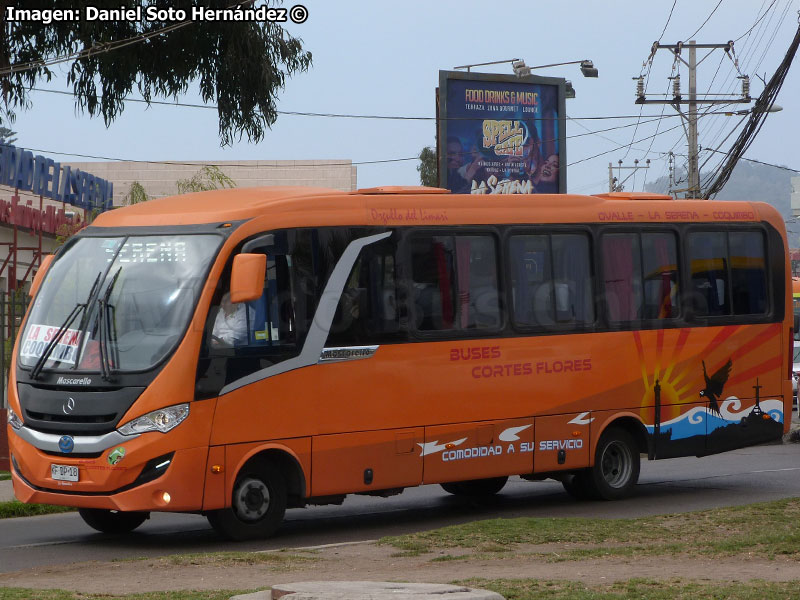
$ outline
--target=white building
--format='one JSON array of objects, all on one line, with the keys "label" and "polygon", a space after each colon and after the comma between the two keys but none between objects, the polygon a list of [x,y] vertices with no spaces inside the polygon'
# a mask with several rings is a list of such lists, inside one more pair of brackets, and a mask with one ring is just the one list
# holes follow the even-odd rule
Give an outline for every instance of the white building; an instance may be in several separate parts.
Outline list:
[{"label": "white building", "polygon": [[343,191],[354,191],[357,186],[357,169],[350,160],[260,160],[226,161],[104,162],[63,163],[95,175],[114,183],[114,204],[120,207],[133,182],[141,184],[150,198],[156,198],[178,194],[177,181],[190,179],[206,165],[216,166],[236,183],[236,187],[285,186],[307,186],[331,188]]}]

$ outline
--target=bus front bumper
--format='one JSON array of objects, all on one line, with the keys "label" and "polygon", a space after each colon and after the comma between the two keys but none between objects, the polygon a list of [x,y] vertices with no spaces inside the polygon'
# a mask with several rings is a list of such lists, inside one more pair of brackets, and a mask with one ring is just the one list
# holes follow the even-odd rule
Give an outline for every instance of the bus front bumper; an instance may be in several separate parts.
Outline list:
[{"label": "bus front bumper", "polygon": [[[98,461],[84,461],[47,455],[23,443],[18,445],[11,443],[11,470],[15,496],[22,502],[127,511],[154,511],[189,512],[202,510],[205,467],[208,453],[208,447],[189,448],[167,452],[138,465],[132,465],[126,478],[122,469],[112,469]],[[52,466],[78,466],[78,482],[57,480],[52,477]]]}]

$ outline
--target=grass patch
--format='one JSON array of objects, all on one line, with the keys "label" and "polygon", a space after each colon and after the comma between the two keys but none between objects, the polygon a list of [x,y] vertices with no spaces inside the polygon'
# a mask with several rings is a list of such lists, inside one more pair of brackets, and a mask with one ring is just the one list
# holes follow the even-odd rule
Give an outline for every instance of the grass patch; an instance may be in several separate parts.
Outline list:
[{"label": "grass patch", "polygon": [[798,582],[769,582],[761,581],[739,582],[699,582],[679,579],[665,580],[633,579],[615,584],[592,586],[580,582],[525,579],[503,580],[472,579],[453,583],[470,587],[492,590],[502,595],[508,600],[618,600],[632,598],[643,600],[690,600],[720,598],[739,600],[783,600],[787,598],[797,598]]},{"label": "grass patch", "polygon": [[89,595],[63,590],[41,590],[22,588],[0,588],[0,600],[137,600],[228,600],[232,595],[247,593],[245,590],[183,591],[151,592],[121,595],[93,594]]},{"label": "grass patch", "polygon": [[432,562],[444,562],[464,560],[471,558],[471,556],[467,555],[457,555],[445,554],[447,555],[442,555],[434,558],[429,561]]},{"label": "grass patch", "polygon": [[11,475],[10,472],[4,471],[0,471],[0,481],[9,480],[11,479]]},{"label": "grass patch", "polygon": [[[563,544],[567,546],[556,553],[546,552],[541,556],[555,560],[574,560],[602,556],[627,556],[638,554],[736,555],[746,553],[769,557],[786,556],[800,560],[800,499],[787,499],[773,502],[679,514],[631,519],[547,518],[494,519],[447,527],[430,531],[381,539],[378,543],[391,545],[401,551],[403,556],[414,556],[455,548],[466,548],[480,553],[494,552],[501,558],[506,551],[517,550],[522,545]],[[583,548],[569,548],[576,544]]]},{"label": "grass patch", "polygon": [[296,566],[301,563],[308,563],[315,562],[319,559],[311,553],[299,553],[282,550],[277,552],[235,552],[195,553],[169,556],[159,559],[159,561],[172,566],[216,566],[249,565],[268,565],[280,569],[288,569]]},{"label": "grass patch", "polygon": [[75,511],[76,509],[72,507],[59,506],[43,504],[27,504],[16,500],[8,502],[0,502],[0,519],[5,518],[34,516]]}]

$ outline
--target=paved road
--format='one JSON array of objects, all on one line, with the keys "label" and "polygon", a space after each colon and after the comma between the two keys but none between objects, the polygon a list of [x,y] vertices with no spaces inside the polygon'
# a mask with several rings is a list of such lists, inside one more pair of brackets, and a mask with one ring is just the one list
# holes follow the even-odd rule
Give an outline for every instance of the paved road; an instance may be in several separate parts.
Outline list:
[{"label": "paved road", "polygon": [[115,537],[93,533],[75,513],[0,521],[0,572],[90,560],[102,560],[206,551],[267,549],[285,547],[299,547],[376,538],[486,518],[530,516],[585,516],[617,518],[679,512],[800,496],[800,443],[750,448],[701,459],[687,458],[643,463],[636,497],[620,502],[578,502],[566,495],[560,484],[553,482],[528,482],[514,477],[491,504],[478,505],[452,497],[436,486],[425,486],[408,490],[399,496],[387,499],[353,496],[346,499],[343,505],[290,510],[285,525],[277,537],[260,542],[230,543],[219,539],[202,516],[156,514],[132,535]]}]

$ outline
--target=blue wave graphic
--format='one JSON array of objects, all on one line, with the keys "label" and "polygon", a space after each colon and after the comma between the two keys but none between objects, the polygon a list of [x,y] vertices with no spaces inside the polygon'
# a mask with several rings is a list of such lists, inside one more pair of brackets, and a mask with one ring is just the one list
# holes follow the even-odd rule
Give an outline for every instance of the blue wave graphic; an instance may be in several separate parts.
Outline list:
[{"label": "blue wave graphic", "polygon": [[[719,414],[711,411],[705,407],[695,407],[683,415],[661,424],[660,431],[663,435],[671,431],[671,440],[677,440],[706,435],[719,428],[738,423],[752,412],[752,406],[737,412],[733,412],[741,406],[741,402],[738,398],[730,397],[723,402]],[[760,402],[761,409],[775,421],[779,423],[784,423],[783,401],[774,399],[769,399]],[[654,425],[646,425],[648,433],[654,434]]]}]

